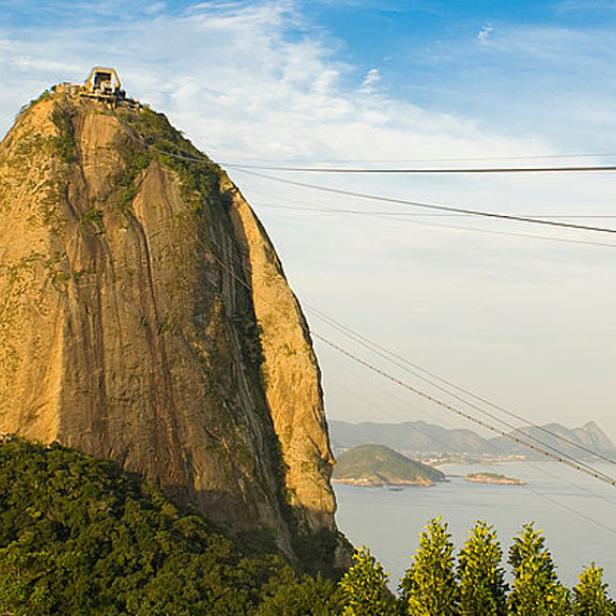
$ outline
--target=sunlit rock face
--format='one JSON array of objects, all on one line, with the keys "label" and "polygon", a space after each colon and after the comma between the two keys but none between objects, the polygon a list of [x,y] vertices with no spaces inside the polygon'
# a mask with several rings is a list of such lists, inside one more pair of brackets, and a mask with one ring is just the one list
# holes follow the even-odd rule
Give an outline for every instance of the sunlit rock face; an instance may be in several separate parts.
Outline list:
[{"label": "sunlit rock face", "polygon": [[344,551],[334,523],[335,502],[330,483],[332,460],[323,408],[319,370],[302,310],[288,285],[274,249],[258,219],[224,171],[198,152],[160,115],[146,109],[110,108],[72,93],[46,94],[21,113],[0,148],[0,430],[46,442],[57,441],[95,455],[119,461],[126,469],[140,473],[180,499],[195,503],[204,514],[236,533],[260,530],[291,558],[298,557],[297,545],[316,533],[334,536],[331,553]]}]

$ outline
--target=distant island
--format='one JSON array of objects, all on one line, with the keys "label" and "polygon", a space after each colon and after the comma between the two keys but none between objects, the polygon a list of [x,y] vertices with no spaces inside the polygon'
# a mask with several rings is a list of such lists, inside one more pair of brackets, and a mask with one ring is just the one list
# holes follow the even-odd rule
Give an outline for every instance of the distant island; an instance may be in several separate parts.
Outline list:
[{"label": "distant island", "polygon": [[479,472],[475,473],[472,473],[465,476],[465,480],[470,482],[505,485],[526,485],[523,480],[501,474],[489,472]]},{"label": "distant island", "polygon": [[425,464],[412,460],[407,457],[384,445],[367,444],[350,449],[339,456],[335,466],[332,478],[334,482],[358,486],[372,487],[379,486],[432,486],[436,482],[446,480],[444,473]]}]

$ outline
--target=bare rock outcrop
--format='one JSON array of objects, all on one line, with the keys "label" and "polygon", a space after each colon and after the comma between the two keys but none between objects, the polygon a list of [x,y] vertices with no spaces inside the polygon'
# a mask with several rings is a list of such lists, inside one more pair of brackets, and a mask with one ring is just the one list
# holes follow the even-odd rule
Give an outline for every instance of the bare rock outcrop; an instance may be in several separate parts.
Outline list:
[{"label": "bare rock outcrop", "polygon": [[319,370],[302,310],[287,283],[275,250],[251,208],[223,171],[195,149],[160,115],[150,110],[108,109],[98,103],[62,93],[48,93],[22,113],[0,146],[0,429],[45,442],[57,441],[95,455],[119,461],[127,469],[142,474],[181,500],[195,503],[204,514],[236,533],[261,531],[291,558],[302,558],[298,545],[309,546],[311,535],[330,536],[331,554],[343,544],[334,522],[335,502],[330,483],[332,459],[323,407]]}]

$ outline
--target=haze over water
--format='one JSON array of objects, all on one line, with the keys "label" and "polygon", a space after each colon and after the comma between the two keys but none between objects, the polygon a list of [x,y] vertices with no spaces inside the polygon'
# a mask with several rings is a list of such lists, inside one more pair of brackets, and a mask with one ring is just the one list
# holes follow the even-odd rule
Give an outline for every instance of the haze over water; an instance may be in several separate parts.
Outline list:
[{"label": "haze over water", "polygon": [[[461,477],[452,477],[449,482],[437,484],[434,488],[406,488],[400,491],[334,484],[338,500],[338,525],[355,546],[368,545],[391,577],[391,586],[396,587],[418,545],[418,536],[429,519],[440,514],[448,525],[458,551],[475,521],[481,518],[496,527],[505,555],[513,538],[527,521],[535,521],[536,527],[544,531],[547,546],[552,552],[560,578],[568,586],[575,584],[579,571],[592,561],[604,568],[605,579],[612,593],[616,590],[616,489],[553,462],[513,463],[493,465],[449,465],[439,468],[448,474],[459,475],[482,471],[498,472],[528,481],[528,486],[515,486],[469,483]],[[597,463],[596,468],[614,476],[614,466]],[[581,516],[592,519],[613,531],[593,523]]]}]

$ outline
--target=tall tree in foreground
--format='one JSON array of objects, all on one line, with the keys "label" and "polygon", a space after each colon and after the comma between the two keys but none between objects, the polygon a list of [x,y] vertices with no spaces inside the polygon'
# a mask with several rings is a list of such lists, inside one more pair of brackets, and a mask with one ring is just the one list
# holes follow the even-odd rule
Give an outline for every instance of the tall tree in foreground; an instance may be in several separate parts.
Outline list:
[{"label": "tall tree in foreground", "polygon": [[384,571],[382,567],[371,554],[367,547],[361,547],[353,556],[354,565],[345,573],[339,584],[344,605],[343,616],[396,616],[397,612],[395,601],[387,586],[388,576]]},{"label": "tall tree in foreground", "polygon": [[402,613],[414,616],[452,616],[457,614],[458,596],[458,588],[455,575],[453,554],[454,548],[450,535],[447,531],[447,525],[438,517],[429,522],[425,531],[420,534],[420,544],[413,558],[413,563],[405,574],[400,586],[401,593],[400,600],[402,607]]},{"label": "tall tree in foreground", "polygon": [[592,564],[583,570],[579,576],[578,584],[573,588],[573,612],[574,616],[612,616],[616,615],[616,604],[610,600],[607,594],[607,589],[608,585],[602,581],[603,569]]},{"label": "tall tree in foreground", "polygon": [[504,571],[501,565],[502,551],[493,528],[482,521],[478,521],[470,534],[459,556],[458,563],[458,576],[460,584],[459,601],[459,615],[464,616],[504,616],[506,612],[506,596],[507,586],[504,581]]},{"label": "tall tree in foreground", "polygon": [[509,551],[509,563],[513,567],[514,579],[512,591],[509,595],[508,600],[510,613],[522,616],[564,616],[570,614],[570,603],[568,591],[558,580],[551,554],[545,546],[545,540],[540,531],[536,531],[532,523],[524,525],[520,536],[514,538],[514,542]]}]

